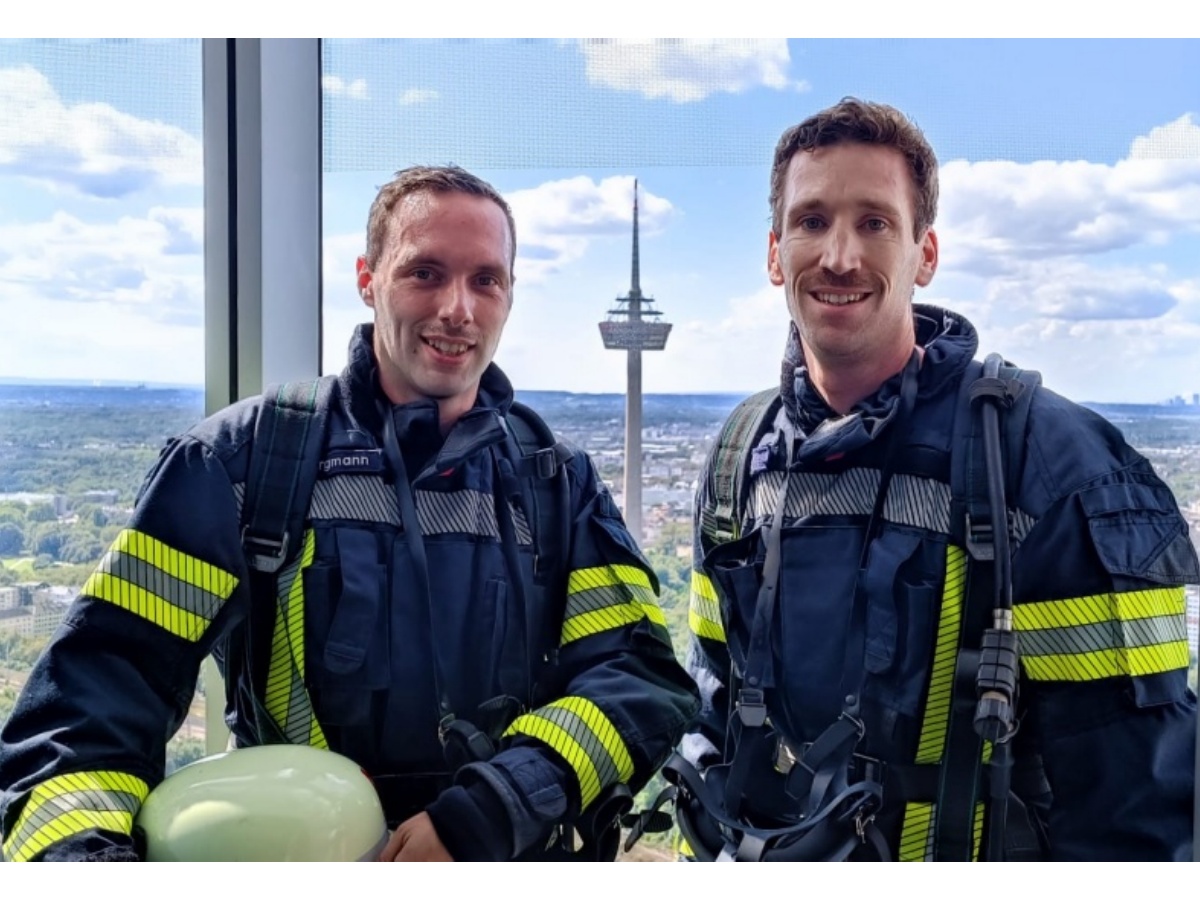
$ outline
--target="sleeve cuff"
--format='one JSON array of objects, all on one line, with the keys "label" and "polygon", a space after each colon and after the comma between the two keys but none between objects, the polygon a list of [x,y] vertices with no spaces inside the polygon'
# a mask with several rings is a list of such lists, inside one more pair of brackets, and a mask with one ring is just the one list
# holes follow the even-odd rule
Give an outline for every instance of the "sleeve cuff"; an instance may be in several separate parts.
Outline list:
[{"label": "sleeve cuff", "polygon": [[513,855],[510,818],[501,800],[485,782],[473,779],[468,785],[457,784],[440,794],[427,810],[440,839],[455,861],[501,861],[511,859]]}]

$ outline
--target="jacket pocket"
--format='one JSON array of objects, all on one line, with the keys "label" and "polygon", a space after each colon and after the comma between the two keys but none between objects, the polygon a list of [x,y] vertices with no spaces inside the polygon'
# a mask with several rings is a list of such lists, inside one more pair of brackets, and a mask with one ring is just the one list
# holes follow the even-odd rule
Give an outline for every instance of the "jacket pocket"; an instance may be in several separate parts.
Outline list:
[{"label": "jacket pocket", "polygon": [[319,696],[318,705],[321,720],[336,725],[353,724],[368,715],[372,692],[387,688],[389,681],[389,632],[387,614],[388,568],[379,562],[378,535],[368,529],[340,528],[328,534],[335,544],[332,554],[320,558],[305,571],[308,675]]},{"label": "jacket pocket", "polygon": [[945,578],[945,544],[921,533],[885,527],[872,545],[862,577],[866,606],[866,633],[864,667],[868,675],[864,689],[864,695],[906,716],[917,716],[928,679],[940,606],[937,587]]},{"label": "jacket pocket", "polygon": [[726,628],[726,639],[734,663],[744,672],[752,622],[760,585],[765,552],[760,529],[754,529],[735,541],[719,545],[707,554],[703,562],[703,568],[715,585],[722,619]]}]

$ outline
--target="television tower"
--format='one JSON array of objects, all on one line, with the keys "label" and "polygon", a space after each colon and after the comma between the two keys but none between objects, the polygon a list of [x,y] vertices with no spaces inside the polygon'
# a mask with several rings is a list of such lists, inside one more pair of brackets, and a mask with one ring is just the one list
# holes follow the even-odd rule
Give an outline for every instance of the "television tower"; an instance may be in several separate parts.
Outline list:
[{"label": "television tower", "polygon": [[672,325],[658,320],[662,312],[653,308],[653,298],[642,295],[640,283],[637,189],[638,182],[635,178],[634,188],[631,287],[627,296],[616,298],[617,307],[608,311],[606,320],[598,324],[606,349],[627,351],[627,377],[625,431],[624,503],[624,517],[629,531],[636,541],[642,541],[642,350],[664,350]]}]

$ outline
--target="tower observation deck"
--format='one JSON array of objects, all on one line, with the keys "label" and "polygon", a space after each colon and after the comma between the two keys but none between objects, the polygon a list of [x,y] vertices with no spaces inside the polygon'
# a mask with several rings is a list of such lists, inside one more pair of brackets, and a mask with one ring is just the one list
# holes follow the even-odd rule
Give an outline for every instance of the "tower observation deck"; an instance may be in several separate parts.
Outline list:
[{"label": "tower observation deck", "polygon": [[640,284],[637,184],[635,179],[634,190],[631,286],[627,296],[616,298],[616,307],[608,310],[606,320],[598,323],[605,348],[627,352],[627,380],[625,430],[624,515],[628,529],[636,540],[642,540],[642,458],[641,443],[642,421],[642,351],[664,350],[672,325],[660,320],[662,312],[653,308],[654,298],[643,295]]}]

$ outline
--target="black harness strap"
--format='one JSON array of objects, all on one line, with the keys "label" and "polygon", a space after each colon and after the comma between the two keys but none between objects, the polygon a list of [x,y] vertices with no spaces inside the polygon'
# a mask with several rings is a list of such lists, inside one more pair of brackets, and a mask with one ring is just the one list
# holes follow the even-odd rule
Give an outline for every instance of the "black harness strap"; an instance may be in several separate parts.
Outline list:
[{"label": "black harness strap", "polygon": [[299,549],[309,498],[315,485],[329,406],[337,376],[326,376],[314,381],[293,382],[271,387],[263,394],[263,403],[257,420],[243,506],[242,539],[248,565],[255,571],[275,574]]},{"label": "black harness strap", "polygon": [[[513,401],[505,421],[522,454],[512,470],[504,469],[505,491],[524,511],[533,536],[534,556],[533,592],[542,592],[550,599],[565,596],[567,575],[566,569],[571,539],[570,487],[567,468],[576,451],[556,437],[541,417],[522,403]],[[562,610],[564,605],[530,599],[527,605],[527,633],[541,660],[547,664],[556,657],[562,626],[561,617],[546,614],[547,610]]]},{"label": "black harness strap", "polygon": [[317,478],[331,400],[338,378],[334,376],[270,386],[264,393],[255,428],[242,505],[242,541],[250,576],[252,603],[244,628],[246,653],[232,653],[223,661],[227,686],[240,691],[237,709],[253,711],[251,726],[258,743],[286,743],[286,739],[261,704],[260,692],[254,688],[266,683],[277,602],[276,574],[300,552],[308,503]]},{"label": "black harness strap", "polygon": [[[976,805],[982,795],[983,741],[976,721],[980,668],[986,654],[989,677],[995,668],[993,614],[1005,592],[1012,590],[1008,536],[1012,531],[1003,487],[1015,496],[1023,463],[1027,418],[1034,388],[1040,383],[1040,375],[1001,365],[1000,357],[991,355],[985,367],[973,360],[963,378],[955,418],[952,443],[952,523],[962,528],[961,538],[970,557],[960,630],[949,725],[942,763],[935,817],[934,859],[966,862],[974,858]],[[989,781],[993,812],[1002,817],[1008,796],[1007,777],[1009,747],[993,747],[999,750]],[[1004,411],[1003,429],[984,430],[984,413],[974,414],[979,402],[994,404]],[[1002,852],[1003,819],[991,816],[991,857]],[[1001,489],[989,485],[989,464]],[[994,497],[1005,508],[993,510]],[[997,540],[997,529],[1003,529],[1004,540]],[[997,561],[997,547],[1004,558]],[[996,793],[1001,795],[996,809]]]},{"label": "black harness strap", "polygon": [[702,530],[715,542],[722,543],[737,539],[741,532],[741,504],[750,456],[750,450],[765,421],[781,403],[779,389],[768,389],[757,393],[740,402],[727,419],[717,437],[713,451],[709,487],[713,507],[702,510]]}]

